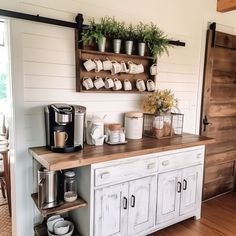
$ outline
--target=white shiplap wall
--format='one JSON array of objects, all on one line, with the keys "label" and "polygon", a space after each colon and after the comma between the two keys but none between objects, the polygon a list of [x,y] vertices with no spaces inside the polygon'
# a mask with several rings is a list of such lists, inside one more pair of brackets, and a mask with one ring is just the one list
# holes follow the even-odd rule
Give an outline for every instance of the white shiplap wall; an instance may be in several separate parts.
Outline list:
[{"label": "white shiplap wall", "polygon": [[[141,110],[142,96],[133,94],[93,94],[79,93],[75,92],[74,30],[66,28],[40,24],[40,28],[38,23],[24,22],[24,26],[21,33],[23,53],[24,83],[24,100],[25,130],[26,132],[25,141],[31,145],[45,145],[43,111],[43,107],[48,104],[56,102],[62,102],[74,104],[78,104],[86,106],[89,113],[98,113],[107,114],[110,119],[119,120],[123,112],[133,110]],[[187,42],[187,47],[183,48],[174,48],[170,50],[170,56],[163,58],[160,63],[160,72],[157,78],[158,88],[163,89],[168,88],[172,89],[179,100],[180,108],[187,118],[185,121],[185,131],[194,132],[195,119],[191,119],[190,123],[188,117],[194,117],[196,110],[197,88],[197,72],[194,58],[191,58],[192,49],[190,45],[192,45],[191,40],[186,38]]]}]

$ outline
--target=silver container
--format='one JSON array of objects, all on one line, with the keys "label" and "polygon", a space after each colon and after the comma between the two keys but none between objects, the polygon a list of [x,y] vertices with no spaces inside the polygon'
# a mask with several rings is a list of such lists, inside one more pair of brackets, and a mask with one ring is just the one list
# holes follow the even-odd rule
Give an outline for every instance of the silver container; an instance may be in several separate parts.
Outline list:
[{"label": "silver container", "polygon": [[106,37],[102,37],[102,38],[98,40],[98,50],[101,52],[105,52],[106,41]]},{"label": "silver container", "polygon": [[139,56],[144,56],[145,54],[145,50],[146,44],[144,43],[138,43],[138,52]]},{"label": "silver container", "polygon": [[119,39],[113,39],[113,49],[114,53],[120,53],[121,45],[121,40]]},{"label": "silver container", "polygon": [[131,55],[132,53],[133,45],[133,41],[125,41],[125,50],[126,54]]},{"label": "silver container", "polygon": [[58,173],[55,171],[50,171],[44,168],[45,169],[38,170],[38,204],[40,209],[46,209],[54,207],[58,205]]}]

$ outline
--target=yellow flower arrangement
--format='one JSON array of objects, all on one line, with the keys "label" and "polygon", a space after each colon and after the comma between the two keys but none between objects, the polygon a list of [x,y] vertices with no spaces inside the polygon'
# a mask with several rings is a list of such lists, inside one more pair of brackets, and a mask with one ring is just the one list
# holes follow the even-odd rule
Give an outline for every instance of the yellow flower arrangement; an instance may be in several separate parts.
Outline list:
[{"label": "yellow flower arrangement", "polygon": [[172,108],[177,107],[178,104],[178,100],[174,98],[174,95],[171,90],[165,89],[166,90],[161,90],[157,91],[146,97],[145,98],[143,102],[143,108],[145,112],[155,114],[153,113],[159,114],[170,111]]}]

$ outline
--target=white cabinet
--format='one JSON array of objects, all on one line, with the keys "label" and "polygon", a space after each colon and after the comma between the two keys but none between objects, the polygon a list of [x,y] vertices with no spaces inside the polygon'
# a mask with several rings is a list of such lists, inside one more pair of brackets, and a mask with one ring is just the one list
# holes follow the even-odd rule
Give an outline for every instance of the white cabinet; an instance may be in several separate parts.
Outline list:
[{"label": "white cabinet", "polygon": [[130,205],[129,209],[128,226],[128,235],[135,235],[150,228],[154,227],[155,223],[156,190],[156,176],[152,176],[140,179],[129,182],[129,200]]},{"label": "white cabinet", "polygon": [[204,156],[204,146],[196,146],[187,148],[157,153],[151,153],[146,155],[104,162],[95,164],[79,169],[77,175],[79,180],[78,189],[80,194],[88,203],[88,207],[73,211],[73,219],[82,236],[145,236],[163,228],[194,216],[196,219],[200,218],[201,206],[201,199]]},{"label": "white cabinet", "polygon": [[203,165],[199,165],[191,167],[159,174],[158,180],[157,215],[157,224],[159,224],[173,220],[177,219],[181,216],[196,211],[200,208],[201,204],[202,183],[202,179]]},{"label": "white cabinet", "polygon": [[94,235],[97,236],[109,236],[107,235],[122,236],[127,235],[127,231],[128,207],[128,183],[123,183],[125,184],[121,184],[100,189],[95,191],[95,200],[94,223]]},{"label": "white cabinet", "polygon": [[180,195],[180,190],[181,172],[179,171],[173,171],[165,173],[159,175],[158,179],[158,183],[157,204],[157,223],[160,223],[173,219],[179,215]]},{"label": "white cabinet", "polygon": [[202,165],[198,165],[198,166],[191,167],[183,169],[182,174],[182,189],[181,194],[180,211],[180,215],[183,215],[199,208],[201,204],[202,186],[203,171],[203,167]]},{"label": "white cabinet", "polygon": [[155,226],[155,213],[156,191],[156,176],[151,176],[136,180],[112,186],[99,189],[95,191],[94,228],[94,236],[108,236],[113,235],[117,236],[134,235]]}]

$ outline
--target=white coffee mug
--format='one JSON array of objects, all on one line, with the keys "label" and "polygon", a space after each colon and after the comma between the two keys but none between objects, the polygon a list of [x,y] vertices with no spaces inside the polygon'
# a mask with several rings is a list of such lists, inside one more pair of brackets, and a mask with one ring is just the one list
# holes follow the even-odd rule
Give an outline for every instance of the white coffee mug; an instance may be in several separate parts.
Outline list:
[{"label": "white coffee mug", "polygon": [[126,73],[130,72],[129,71],[129,69],[128,69],[126,64],[123,60],[121,63],[121,72]]},{"label": "white coffee mug", "polygon": [[132,86],[131,82],[127,79],[125,79],[124,82],[124,89],[125,91],[129,91],[132,90]]},{"label": "white coffee mug", "polygon": [[103,62],[102,64],[101,60],[97,59],[94,59],[94,61],[96,65],[95,72],[98,72],[102,70],[103,68]]},{"label": "white coffee mug", "polygon": [[102,78],[98,76],[95,77],[94,85],[96,89],[99,89],[105,86],[105,84]]},{"label": "white coffee mug", "polygon": [[122,89],[122,84],[120,80],[116,78],[114,80],[114,85],[113,90],[117,90],[115,91],[120,90]]},{"label": "white coffee mug", "polygon": [[146,90],[145,84],[143,80],[142,79],[138,79],[136,82],[136,86],[138,90],[142,92]]},{"label": "white coffee mug", "polygon": [[112,67],[111,71],[112,75],[114,75],[121,72],[122,68],[121,64],[115,61],[112,61]]},{"label": "white coffee mug", "polygon": [[148,81],[147,79],[146,86],[148,91],[155,91],[155,84],[153,80],[149,79]]},{"label": "white coffee mug", "polygon": [[128,73],[132,74],[136,74],[137,72],[137,65],[135,64],[131,61],[128,62],[129,70],[128,68]]},{"label": "white coffee mug", "polygon": [[150,68],[150,74],[153,75],[157,75],[158,73],[158,71],[157,64],[153,64]]},{"label": "white coffee mug", "polygon": [[109,89],[114,87],[114,82],[111,78],[107,77],[105,79],[105,88],[108,89]]},{"label": "white coffee mug", "polygon": [[83,64],[86,70],[89,71],[90,71],[96,68],[96,66],[95,62],[90,59],[86,60]]},{"label": "white coffee mug", "polygon": [[145,72],[144,71],[144,67],[143,64],[140,64],[136,66],[136,74],[141,73]]},{"label": "white coffee mug", "polygon": [[88,90],[94,87],[94,85],[92,79],[89,77],[83,77],[83,83],[82,81],[83,86],[87,89],[85,90]]},{"label": "white coffee mug", "polygon": [[110,70],[112,69],[112,62],[108,59],[104,61],[103,62],[103,70],[107,70],[105,71]]}]

